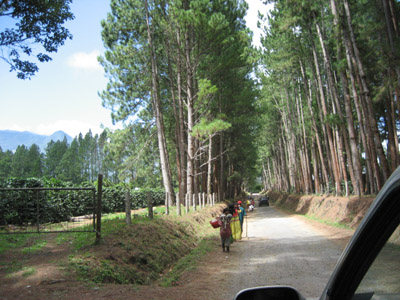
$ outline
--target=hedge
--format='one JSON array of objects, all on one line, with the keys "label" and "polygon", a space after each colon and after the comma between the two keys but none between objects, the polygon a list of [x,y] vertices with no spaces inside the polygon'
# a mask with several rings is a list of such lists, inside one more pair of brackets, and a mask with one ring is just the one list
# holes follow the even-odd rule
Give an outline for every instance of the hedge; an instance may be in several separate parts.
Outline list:
[{"label": "hedge", "polygon": [[[93,213],[93,202],[97,197],[93,198],[93,193],[87,190],[81,191],[77,190],[55,191],[0,191],[0,225],[23,225],[36,224],[37,216],[37,203],[39,203],[39,213],[40,223],[55,223],[70,220],[71,217],[85,215]],[[122,184],[103,186],[102,203],[102,213],[109,213],[125,211],[125,195],[126,191],[130,191],[131,195],[131,205],[132,209],[147,207],[147,192],[150,192],[153,201],[153,205],[160,205],[165,203],[165,192],[161,189],[133,189]],[[26,179],[16,178],[10,178],[0,183],[0,188],[35,188],[39,187],[52,188],[74,188],[78,187],[69,182],[64,182],[53,179],[46,179],[30,178]],[[80,187],[97,187],[94,183],[83,183]]]}]

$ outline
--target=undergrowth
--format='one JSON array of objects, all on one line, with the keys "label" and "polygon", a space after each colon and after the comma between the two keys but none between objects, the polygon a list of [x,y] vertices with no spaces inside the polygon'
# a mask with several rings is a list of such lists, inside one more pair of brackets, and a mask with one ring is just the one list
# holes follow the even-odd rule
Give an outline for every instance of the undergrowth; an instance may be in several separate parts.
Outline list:
[{"label": "undergrowth", "polygon": [[69,256],[69,269],[76,273],[79,279],[97,284],[106,283],[129,284],[148,284],[158,280],[162,286],[169,286],[174,284],[185,270],[189,270],[195,267],[196,261],[211,249],[211,243],[215,244],[218,231],[212,228],[209,223],[211,219],[221,212],[221,205],[207,207],[197,212],[193,212],[178,217],[172,213],[168,216],[161,213],[155,214],[152,220],[144,215],[138,215],[132,219],[132,225],[126,225],[124,214],[104,218],[102,224],[102,238],[100,243],[96,244],[94,236],[87,233],[75,233],[59,239],[58,243],[71,242],[77,252]]},{"label": "undergrowth", "polygon": [[161,286],[166,287],[174,285],[178,281],[180,277],[184,272],[196,269],[197,264],[200,258],[209,252],[215,244],[215,239],[206,239],[201,241],[199,245],[192,251],[187,255],[180,259],[174,266],[166,275],[161,278],[160,283]]},{"label": "undergrowth", "polygon": [[338,222],[334,222],[322,219],[315,216],[313,215],[308,214],[304,215],[301,215],[304,217],[311,220],[317,221],[319,222],[333,227],[345,229],[351,229],[351,227],[343,223]]},{"label": "undergrowth", "polygon": [[8,235],[4,234],[0,234],[0,254],[12,249],[18,249],[22,247],[25,247],[27,243],[29,243],[32,239],[36,240],[40,238],[40,234],[10,234]]}]

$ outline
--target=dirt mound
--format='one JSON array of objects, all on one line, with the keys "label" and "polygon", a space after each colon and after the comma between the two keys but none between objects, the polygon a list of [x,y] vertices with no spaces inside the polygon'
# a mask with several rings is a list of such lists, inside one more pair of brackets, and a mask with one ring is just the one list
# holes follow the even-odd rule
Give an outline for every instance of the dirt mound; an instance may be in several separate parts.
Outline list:
[{"label": "dirt mound", "polygon": [[277,206],[300,214],[313,216],[319,219],[325,220],[334,223],[338,223],[347,225],[352,228],[356,228],[359,224],[373,201],[376,198],[372,196],[356,197],[344,197],[307,195],[295,195],[273,192],[269,192],[268,195],[273,203]]}]

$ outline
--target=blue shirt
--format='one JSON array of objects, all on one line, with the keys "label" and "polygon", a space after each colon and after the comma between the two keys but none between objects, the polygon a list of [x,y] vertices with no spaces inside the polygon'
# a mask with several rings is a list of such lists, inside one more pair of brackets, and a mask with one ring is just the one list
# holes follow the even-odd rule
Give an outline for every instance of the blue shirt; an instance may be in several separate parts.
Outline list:
[{"label": "blue shirt", "polygon": [[244,208],[240,206],[239,209],[240,207],[239,219],[241,224],[242,222],[243,224],[243,219],[246,214],[246,212]]}]

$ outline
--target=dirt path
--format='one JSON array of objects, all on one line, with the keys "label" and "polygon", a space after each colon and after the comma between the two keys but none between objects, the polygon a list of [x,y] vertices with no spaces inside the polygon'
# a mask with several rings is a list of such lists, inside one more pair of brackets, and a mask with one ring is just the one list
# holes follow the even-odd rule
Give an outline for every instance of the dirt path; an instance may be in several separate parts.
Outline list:
[{"label": "dirt path", "polygon": [[[68,245],[57,246],[49,241],[41,254],[23,257],[17,254],[13,257],[0,257],[0,300],[23,299],[35,300],[40,299],[131,299],[142,300],[157,299],[170,300],[231,299],[241,289],[253,286],[281,284],[295,286],[305,297],[317,297],[321,292],[341,252],[353,231],[334,228],[296,216],[286,214],[272,207],[257,207],[255,211],[248,214],[247,224],[242,241],[233,243],[230,254],[222,252],[217,239],[213,250],[202,259],[197,269],[189,272],[183,276],[176,286],[165,288],[156,285],[136,287],[131,285],[87,285],[68,276],[62,267],[69,254]],[[24,277],[22,273],[6,276],[5,268],[19,263],[22,258],[25,265],[35,267],[38,271],[33,275]]]},{"label": "dirt path", "polygon": [[248,235],[240,242],[234,244],[233,249],[239,253],[232,276],[231,287],[226,292],[224,299],[231,299],[239,291],[249,287],[269,285],[288,285],[296,288],[307,298],[319,298],[342,251],[353,231],[334,228],[316,222],[312,222],[300,216],[290,216],[272,207],[262,207],[256,209],[253,213],[249,213],[248,220]]}]

